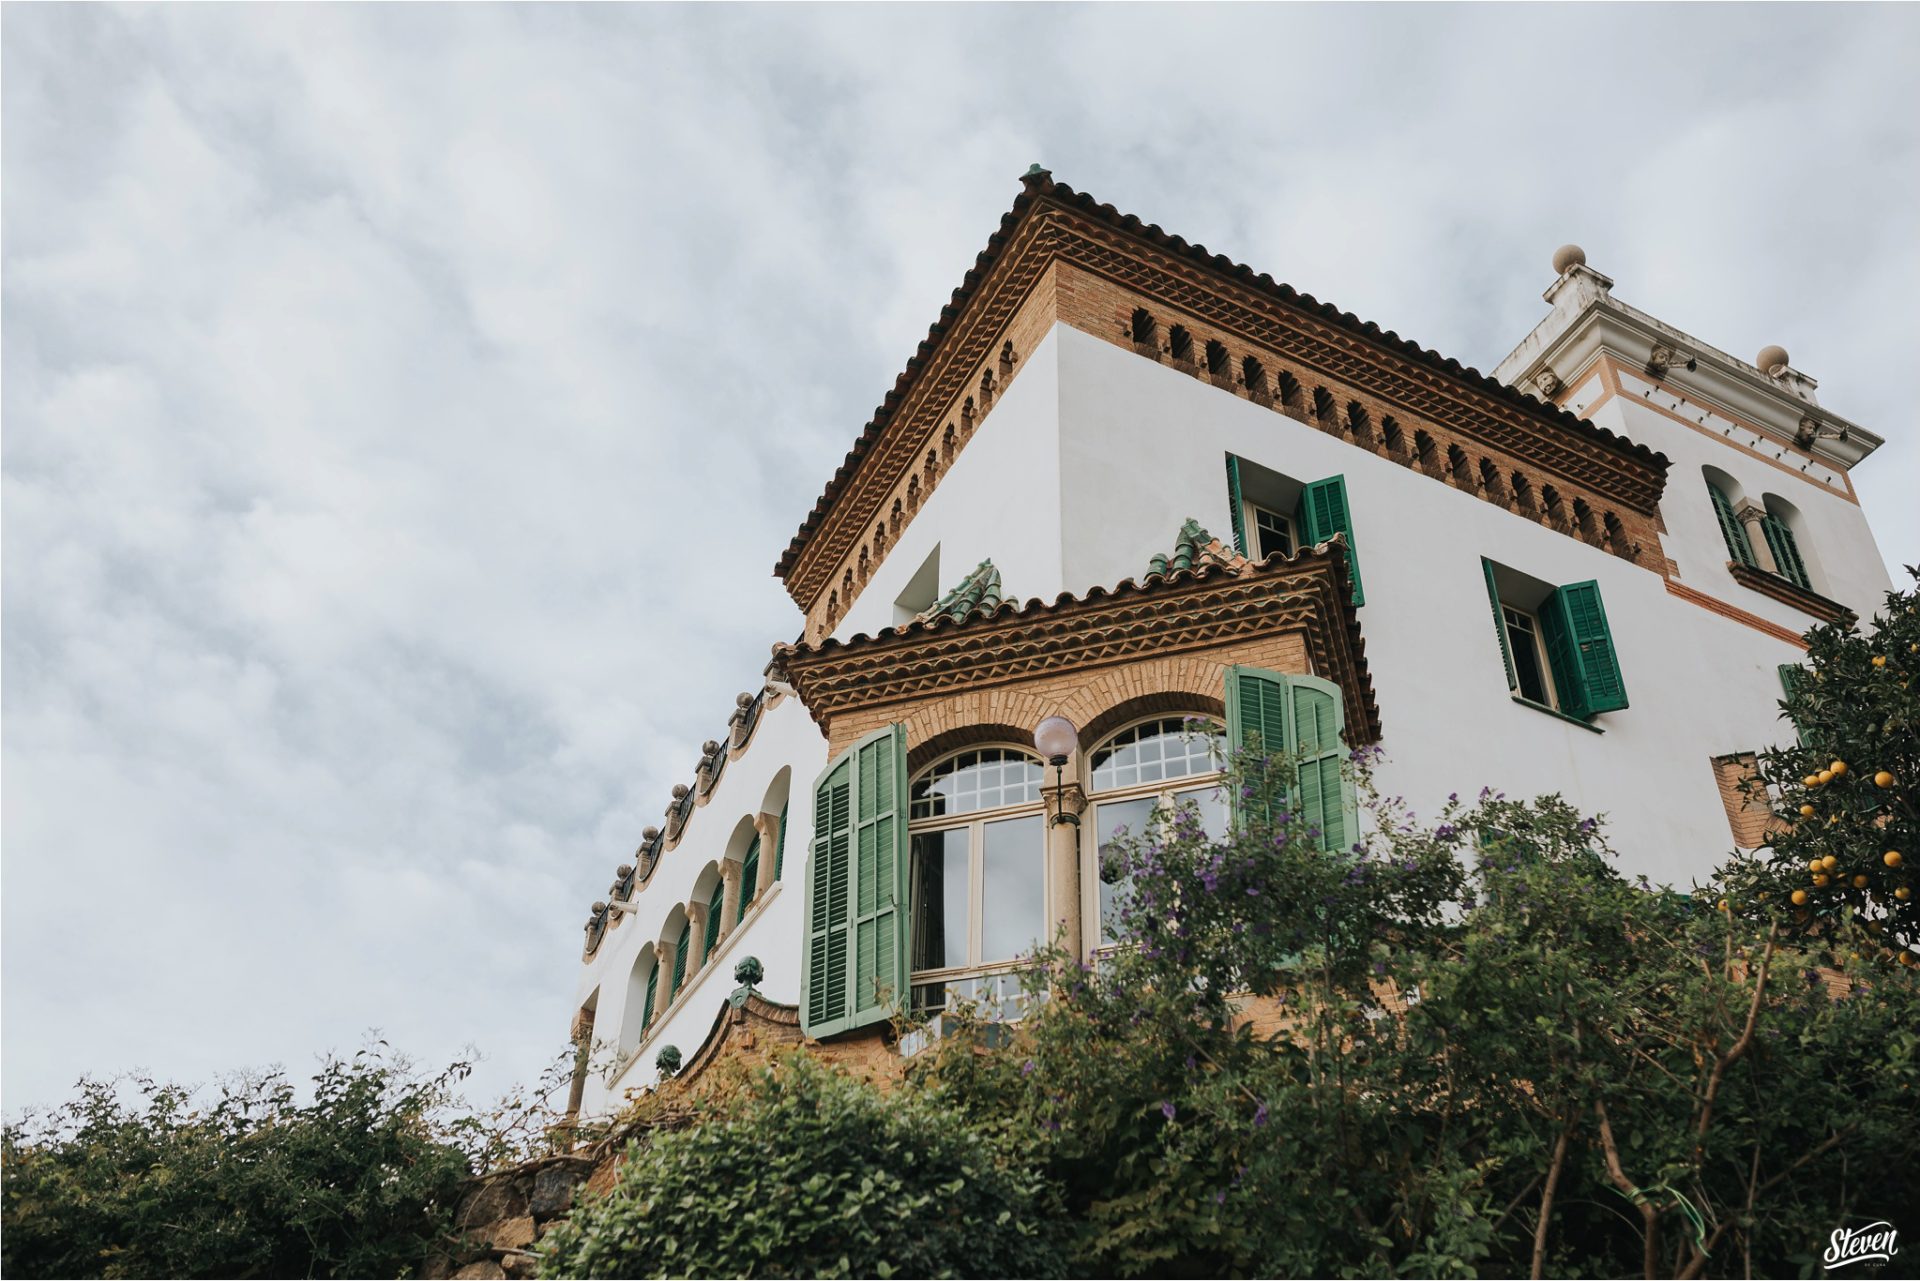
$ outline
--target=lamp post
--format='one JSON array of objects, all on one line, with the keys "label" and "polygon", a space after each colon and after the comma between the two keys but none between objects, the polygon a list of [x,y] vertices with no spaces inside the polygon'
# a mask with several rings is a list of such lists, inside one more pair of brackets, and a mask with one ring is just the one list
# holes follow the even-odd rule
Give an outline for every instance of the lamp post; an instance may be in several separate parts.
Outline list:
[{"label": "lamp post", "polygon": [[1075,958],[1081,957],[1080,816],[1085,800],[1078,783],[1065,780],[1065,770],[1078,748],[1078,731],[1069,719],[1056,715],[1044,718],[1034,729],[1035,748],[1054,770],[1053,786],[1042,789],[1048,802],[1047,864],[1049,891],[1059,924],[1061,945]]}]

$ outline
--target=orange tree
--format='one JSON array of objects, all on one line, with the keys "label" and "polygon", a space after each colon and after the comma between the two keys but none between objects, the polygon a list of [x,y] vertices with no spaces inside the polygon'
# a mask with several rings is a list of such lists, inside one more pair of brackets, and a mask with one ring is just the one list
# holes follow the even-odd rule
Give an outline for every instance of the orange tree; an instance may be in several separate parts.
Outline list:
[{"label": "orange tree", "polygon": [[1799,735],[1796,743],[1767,751],[1759,757],[1759,774],[1780,817],[1768,848],[1729,876],[1731,907],[1759,918],[1779,913],[1788,932],[1819,939],[1827,945],[1910,966],[1920,964],[1920,597],[1910,590],[1888,593],[1884,607],[1864,630],[1854,625],[1825,624],[1808,632],[1808,663],[1788,673],[1789,694],[1781,706]]}]

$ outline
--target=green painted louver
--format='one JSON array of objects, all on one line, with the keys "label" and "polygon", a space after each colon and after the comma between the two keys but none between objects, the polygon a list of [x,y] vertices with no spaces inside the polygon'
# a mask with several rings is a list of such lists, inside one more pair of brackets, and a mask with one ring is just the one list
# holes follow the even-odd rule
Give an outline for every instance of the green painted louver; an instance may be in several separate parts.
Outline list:
[{"label": "green painted louver", "polygon": [[780,817],[775,855],[775,867],[774,880],[779,881],[783,876],[784,847],[787,830],[787,819],[790,802],[784,802]]},{"label": "green painted louver", "polygon": [[1243,556],[1251,555],[1245,516],[1243,494],[1240,475],[1239,458],[1228,453],[1226,461],[1232,533],[1236,550]]},{"label": "green painted louver", "polygon": [[1279,801],[1292,807],[1304,821],[1319,829],[1321,849],[1336,850],[1350,846],[1356,827],[1357,802],[1351,782],[1340,769],[1346,750],[1344,743],[1344,705],[1337,685],[1313,676],[1292,676],[1257,668],[1234,666],[1227,671],[1225,701],[1230,745],[1236,750],[1291,757],[1296,765],[1292,789]]},{"label": "green painted louver", "polygon": [[[1795,664],[1783,664],[1778,667],[1778,673],[1782,686],[1784,698],[1789,701],[1794,698],[1806,674],[1806,668]],[[1799,721],[1783,711],[1782,715],[1788,715],[1794,726],[1797,737],[1803,733]]]},{"label": "green painted louver", "polygon": [[682,989],[686,973],[691,932],[691,925],[689,921],[683,928],[676,942],[669,995],[670,1001],[677,996]]},{"label": "green painted louver", "polygon": [[657,963],[649,973],[646,989],[645,1002],[642,1014],[641,1031],[643,1035],[650,1026],[654,1016],[654,1010],[657,998],[660,973]]},{"label": "green painted louver", "polygon": [[1364,604],[1364,594],[1348,501],[1343,475],[1309,483],[1303,489],[1295,518],[1300,534],[1297,541],[1308,546],[1328,541],[1337,533],[1345,536],[1348,568],[1352,583],[1352,603],[1357,606]]},{"label": "green painted louver", "polygon": [[742,859],[741,890],[736,924],[745,916],[756,895],[760,854],[760,840],[757,834],[751,841]]},{"label": "green painted louver", "polygon": [[1597,582],[1590,581],[1558,587],[1548,598],[1539,615],[1543,640],[1563,712],[1583,720],[1602,712],[1620,710],[1629,705]]},{"label": "green painted louver", "polygon": [[1708,488],[1718,522],[1730,556],[1736,562],[1752,567],[1758,565],[1747,532],[1735,514],[1733,504],[1719,487],[1709,483]]},{"label": "green painted louver", "polygon": [[720,938],[724,900],[724,879],[715,884],[709,903],[703,941],[703,960],[710,957]]},{"label": "green painted louver", "polygon": [[815,832],[807,891],[807,940],[803,955],[803,1031],[816,1038],[891,1018],[907,990],[906,763],[904,726],[892,726],[869,735],[843,753],[822,775],[815,788]]},{"label": "green painted louver", "polygon": [[1810,589],[1810,579],[1797,547],[1795,536],[1786,522],[1776,515],[1769,514],[1760,522],[1780,576],[1800,587]]},{"label": "green painted louver", "polygon": [[1517,688],[1518,684],[1515,666],[1507,635],[1507,629],[1495,579],[1493,563],[1483,557],[1481,561],[1498,641],[1505,669],[1507,685],[1510,691]]}]

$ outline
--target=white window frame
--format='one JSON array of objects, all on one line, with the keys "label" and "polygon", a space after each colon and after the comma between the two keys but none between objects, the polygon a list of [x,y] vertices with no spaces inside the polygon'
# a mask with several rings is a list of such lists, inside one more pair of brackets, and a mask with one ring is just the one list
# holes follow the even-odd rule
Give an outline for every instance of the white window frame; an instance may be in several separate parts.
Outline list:
[{"label": "white window frame", "polygon": [[[1517,607],[1502,598],[1500,602],[1501,612],[1502,640],[1510,647],[1514,645],[1513,634],[1514,629],[1506,616],[1510,613],[1524,621],[1532,642],[1531,646],[1546,694],[1544,705],[1556,711],[1560,711],[1560,699],[1544,644],[1544,639],[1537,613]],[[1525,695],[1518,687],[1518,672],[1516,668],[1514,692],[1524,699]]]},{"label": "white window frame", "polygon": [[[965,962],[933,969],[909,970],[909,988],[950,984],[959,980],[983,978],[1018,968],[1018,957],[988,962],[981,959],[984,923],[985,825],[1014,818],[1041,817],[1042,835],[1037,854],[1041,871],[1041,922],[1052,920],[1049,879],[1046,874],[1045,799],[1040,799],[962,813],[909,820],[909,859],[914,859],[914,837],[960,829],[968,831],[968,932]],[[913,776],[908,789],[908,813],[912,812],[913,789],[941,766],[966,753],[995,749],[1009,751],[1046,768],[1031,748],[1011,743],[991,742],[967,745],[936,760]],[[908,912],[917,915],[918,904],[908,903]],[[914,877],[909,866],[910,892]]]},{"label": "white window frame", "polygon": [[1249,553],[1256,560],[1263,560],[1258,517],[1263,514],[1271,518],[1285,529],[1288,546],[1287,555],[1299,550],[1299,543],[1293,519],[1290,515],[1251,500],[1242,500],[1245,510],[1243,518],[1250,544]]},{"label": "white window frame", "polygon": [[1103,738],[1086,756],[1088,813],[1081,829],[1082,912],[1083,930],[1088,949],[1096,954],[1110,951],[1117,944],[1102,941],[1104,925],[1100,909],[1100,867],[1099,806],[1152,797],[1156,802],[1148,821],[1160,824],[1174,812],[1175,797],[1181,793],[1226,785],[1224,765],[1215,761],[1208,770],[1171,778],[1095,791],[1093,758],[1122,735],[1141,726],[1172,720],[1202,719],[1212,725],[1217,736],[1224,740],[1227,731],[1224,719],[1205,712],[1189,711],[1142,716],[1122,725]]}]

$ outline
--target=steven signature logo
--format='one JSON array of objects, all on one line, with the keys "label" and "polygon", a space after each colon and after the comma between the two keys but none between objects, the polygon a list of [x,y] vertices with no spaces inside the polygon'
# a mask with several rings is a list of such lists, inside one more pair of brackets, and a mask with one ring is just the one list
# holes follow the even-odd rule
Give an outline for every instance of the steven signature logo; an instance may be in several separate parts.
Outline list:
[{"label": "steven signature logo", "polygon": [[1828,1269],[1866,1262],[1888,1262],[1898,1251],[1898,1231],[1885,1221],[1880,1221],[1855,1229],[1837,1228],[1830,1235],[1830,1242],[1823,1256],[1823,1262]]}]

